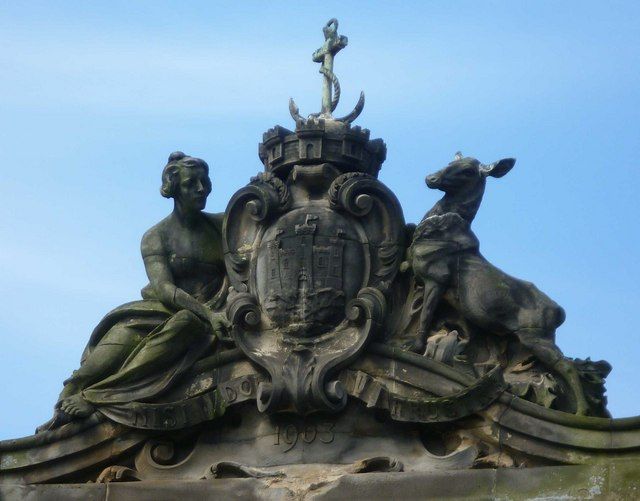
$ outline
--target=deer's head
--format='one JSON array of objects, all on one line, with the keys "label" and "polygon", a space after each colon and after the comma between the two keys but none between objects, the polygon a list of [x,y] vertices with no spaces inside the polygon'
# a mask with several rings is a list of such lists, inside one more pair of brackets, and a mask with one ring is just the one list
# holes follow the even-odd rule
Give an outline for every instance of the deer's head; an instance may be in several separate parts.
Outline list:
[{"label": "deer's head", "polygon": [[429,188],[438,189],[446,193],[425,216],[440,215],[451,212],[458,214],[470,223],[474,218],[480,205],[484,192],[487,177],[502,177],[511,170],[515,163],[515,158],[506,158],[485,166],[475,158],[465,157],[458,151],[454,160],[442,169],[426,177],[426,183]]},{"label": "deer's head", "polygon": [[431,174],[426,177],[426,183],[429,188],[438,189],[452,195],[463,192],[467,193],[477,191],[482,191],[486,182],[486,178],[489,176],[498,178],[503,176],[511,170],[515,163],[515,159],[511,158],[506,158],[488,165],[484,165],[474,158],[468,157],[463,157],[459,151],[454,160],[441,170]]}]

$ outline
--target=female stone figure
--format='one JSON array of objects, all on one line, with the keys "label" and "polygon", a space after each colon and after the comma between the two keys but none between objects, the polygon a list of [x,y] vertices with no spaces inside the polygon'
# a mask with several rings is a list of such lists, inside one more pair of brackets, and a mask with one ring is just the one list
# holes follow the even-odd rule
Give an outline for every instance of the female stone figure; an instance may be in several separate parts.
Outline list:
[{"label": "female stone figure", "polygon": [[215,310],[219,309],[226,298],[226,281],[221,240],[222,214],[203,213],[211,187],[207,162],[178,152],[171,154],[162,174],[161,195],[174,199],[174,209],[170,215],[146,232],[142,239],[141,248],[149,283],[142,291],[143,300],[125,304],[110,312],[95,329],[83,354],[80,367],[66,381],[57,402],[53,419],[40,427],[38,431],[55,428],[75,417],[87,416],[94,411],[94,406],[123,403],[149,398],[167,389],[173,380],[188,368],[208,350],[212,349],[216,338],[223,335],[228,325],[226,318]]}]

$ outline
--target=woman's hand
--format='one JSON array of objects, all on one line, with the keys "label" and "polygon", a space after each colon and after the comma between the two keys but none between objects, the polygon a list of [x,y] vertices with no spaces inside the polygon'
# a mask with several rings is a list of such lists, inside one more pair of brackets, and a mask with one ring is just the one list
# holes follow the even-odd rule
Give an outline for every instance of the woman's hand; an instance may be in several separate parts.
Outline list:
[{"label": "woman's hand", "polygon": [[215,313],[209,310],[208,320],[211,326],[216,337],[222,340],[228,339],[228,334],[230,329],[232,325],[223,313]]}]

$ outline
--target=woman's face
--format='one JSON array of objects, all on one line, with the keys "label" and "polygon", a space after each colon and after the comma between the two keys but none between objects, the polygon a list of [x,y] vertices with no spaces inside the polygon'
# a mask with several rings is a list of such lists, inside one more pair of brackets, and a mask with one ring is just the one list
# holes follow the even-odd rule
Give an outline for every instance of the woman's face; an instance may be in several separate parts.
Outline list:
[{"label": "woman's face", "polygon": [[204,209],[206,205],[206,199],[211,191],[211,182],[208,175],[202,167],[186,167],[182,166],[178,172],[179,177],[178,186],[175,195],[176,199],[180,202],[183,208],[189,211],[200,211]]}]

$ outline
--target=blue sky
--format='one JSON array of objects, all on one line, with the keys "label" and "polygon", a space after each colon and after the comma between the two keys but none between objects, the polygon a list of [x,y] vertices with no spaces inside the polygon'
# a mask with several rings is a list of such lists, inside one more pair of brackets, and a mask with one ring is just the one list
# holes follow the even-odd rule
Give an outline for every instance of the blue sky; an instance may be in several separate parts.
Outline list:
[{"label": "blue sky", "polygon": [[339,115],[349,111],[363,89],[368,101],[358,123],[386,141],[389,155],[379,176],[401,199],[407,220],[417,222],[439,197],[422,183],[425,175],[448,163],[458,149],[487,163],[503,157],[517,157],[516,167],[504,178],[489,180],[484,201],[474,225],[484,256],[512,275],[532,281],[567,309],[567,321],[557,332],[557,341],[567,355],[608,360],[615,367],[607,383],[610,407],[616,417],[640,414],[640,337],[634,324],[640,302],[640,235],[638,189],[640,178],[640,4],[636,2],[467,1],[443,2],[129,2],[0,2],[0,153],[4,203],[0,205],[0,400],[0,438],[24,436],[49,417],[62,382],[75,367],[93,326],[111,308],[136,298],[146,281],[138,247],[141,234],[170,211],[171,203],[159,196],[160,174],[169,152],[179,149],[210,162],[214,186],[207,210],[223,211],[230,196],[262,168],[256,153],[262,133],[275,124],[292,127],[286,104],[293,96],[304,114],[319,110],[321,80],[310,54],[323,43],[321,28],[329,17],[337,17],[350,45],[335,60],[343,92]]}]

